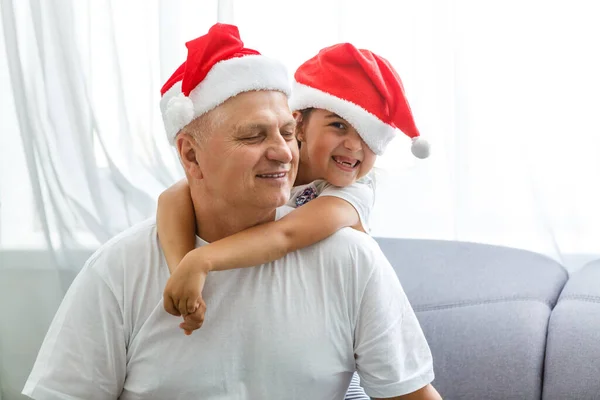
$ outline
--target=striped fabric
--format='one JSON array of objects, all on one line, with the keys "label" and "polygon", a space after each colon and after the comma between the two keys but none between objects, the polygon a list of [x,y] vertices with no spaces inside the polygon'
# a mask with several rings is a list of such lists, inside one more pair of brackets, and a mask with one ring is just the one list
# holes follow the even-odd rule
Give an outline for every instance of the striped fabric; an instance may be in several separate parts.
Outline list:
[{"label": "striped fabric", "polygon": [[347,392],[345,396],[345,400],[370,400],[370,396],[367,396],[363,389],[360,385],[360,380],[358,374],[355,372],[353,376]]}]

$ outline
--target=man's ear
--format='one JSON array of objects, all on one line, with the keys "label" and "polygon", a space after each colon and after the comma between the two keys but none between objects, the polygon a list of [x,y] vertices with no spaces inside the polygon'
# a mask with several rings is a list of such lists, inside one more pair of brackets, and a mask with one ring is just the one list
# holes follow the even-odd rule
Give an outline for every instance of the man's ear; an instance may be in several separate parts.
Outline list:
[{"label": "man's ear", "polygon": [[195,139],[190,134],[182,132],[176,136],[176,147],[185,172],[188,178],[197,179],[202,179],[203,175],[198,160],[198,146]]}]

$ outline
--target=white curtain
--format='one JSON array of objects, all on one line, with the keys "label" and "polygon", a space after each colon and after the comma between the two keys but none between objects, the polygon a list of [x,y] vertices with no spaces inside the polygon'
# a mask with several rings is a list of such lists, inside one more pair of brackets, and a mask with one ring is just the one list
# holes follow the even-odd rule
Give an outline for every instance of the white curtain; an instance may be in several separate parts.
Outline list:
[{"label": "white curtain", "polygon": [[567,254],[598,254],[600,246],[600,192],[600,120],[595,116],[600,107],[600,59],[595,38],[600,37],[599,15],[591,2],[506,1],[496,5],[475,1],[311,0],[295,6],[275,0],[231,1],[81,1],[1,0],[4,46],[2,105],[0,242],[2,246],[41,245],[57,250],[96,246],[118,232],[153,213],[158,192],[182,175],[175,156],[164,138],[158,105],[160,86],[185,56],[184,42],[205,32],[217,20],[237,23],[247,44],[284,61],[292,70],[323,46],[346,40],[384,55],[400,70],[421,131],[433,144],[433,156],[425,162],[410,158],[407,139],[401,136],[378,162],[388,178],[382,181],[373,223],[375,236],[438,238],[502,244],[542,252],[558,259]]},{"label": "white curtain", "polygon": [[[492,2],[473,0],[305,0],[299,3],[276,0],[124,0],[0,0],[0,290],[0,305],[13,302],[15,294],[25,298],[20,308],[0,307],[2,322],[0,333],[0,394],[13,393],[28,371],[15,372],[4,358],[7,353],[30,362],[34,354],[11,345],[23,337],[22,316],[36,309],[37,322],[26,325],[36,341],[41,340],[57,303],[87,254],[110,237],[154,213],[157,194],[183,174],[165,139],[158,106],[160,86],[186,56],[184,42],[203,34],[216,21],[237,23],[247,46],[283,60],[291,70],[325,46],[346,40],[387,57],[400,72],[419,127],[433,145],[432,157],[424,162],[411,158],[408,139],[400,136],[377,164],[382,171],[372,225],[375,236],[461,240],[511,246],[543,253],[574,268],[600,254],[600,85],[599,13],[593,1],[554,2],[535,0]],[[37,251],[45,257],[26,259],[26,254]]]}]

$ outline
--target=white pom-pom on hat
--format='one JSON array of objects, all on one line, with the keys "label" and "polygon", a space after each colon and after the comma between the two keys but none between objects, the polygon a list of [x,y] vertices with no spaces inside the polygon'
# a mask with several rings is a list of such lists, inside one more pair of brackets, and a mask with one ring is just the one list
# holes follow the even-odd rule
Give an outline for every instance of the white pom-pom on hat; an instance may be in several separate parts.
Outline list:
[{"label": "white pom-pom on hat", "polygon": [[411,151],[414,156],[420,159],[424,159],[430,156],[430,146],[429,142],[425,139],[419,136],[412,139]]},{"label": "white pom-pom on hat", "polygon": [[174,131],[178,131],[184,127],[192,121],[194,117],[194,106],[192,100],[187,96],[181,93],[169,99],[165,112],[165,121],[168,121],[170,125],[170,130]]}]

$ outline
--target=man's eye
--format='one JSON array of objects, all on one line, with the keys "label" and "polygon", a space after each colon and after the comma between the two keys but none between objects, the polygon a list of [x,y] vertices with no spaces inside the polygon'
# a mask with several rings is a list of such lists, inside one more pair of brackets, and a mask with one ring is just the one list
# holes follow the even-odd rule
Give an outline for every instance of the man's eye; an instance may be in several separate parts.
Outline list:
[{"label": "man's eye", "polygon": [[285,131],[281,132],[281,135],[285,137],[293,137],[295,136],[295,132],[290,132]]},{"label": "man's eye", "polygon": [[241,139],[244,141],[258,141],[263,137],[261,136],[252,136],[250,137],[245,137]]}]

